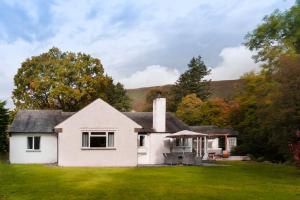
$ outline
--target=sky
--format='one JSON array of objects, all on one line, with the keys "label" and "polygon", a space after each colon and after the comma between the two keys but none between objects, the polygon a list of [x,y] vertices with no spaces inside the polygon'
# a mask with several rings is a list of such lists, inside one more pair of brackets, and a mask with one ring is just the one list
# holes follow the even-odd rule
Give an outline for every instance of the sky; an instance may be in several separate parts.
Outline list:
[{"label": "sky", "polygon": [[84,52],[100,59],[107,74],[113,77],[115,81],[121,82],[127,88],[133,88],[158,85],[171,84],[177,80],[181,73],[187,69],[187,65],[191,58],[196,56],[201,55],[207,67],[213,70],[207,79],[218,80],[236,79],[246,72],[259,69],[259,65],[253,62],[251,56],[254,54],[243,46],[244,36],[262,22],[262,18],[276,9],[285,10],[289,8],[294,4],[295,0],[184,0],[102,0],[98,1],[94,0],[50,0],[46,1],[34,0],[0,0],[0,100],[7,100],[8,107],[12,107],[11,93],[14,87],[13,78],[22,62],[34,55],[38,55],[55,46],[63,51]]}]

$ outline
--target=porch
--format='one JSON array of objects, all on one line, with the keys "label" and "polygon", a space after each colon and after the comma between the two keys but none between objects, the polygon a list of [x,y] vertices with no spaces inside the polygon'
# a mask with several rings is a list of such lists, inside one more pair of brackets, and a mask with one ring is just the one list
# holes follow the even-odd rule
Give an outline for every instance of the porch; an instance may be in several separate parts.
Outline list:
[{"label": "porch", "polygon": [[198,133],[186,130],[169,135],[165,137],[170,138],[170,153],[165,153],[163,154],[165,159],[165,164],[172,165],[184,164],[185,165],[200,165],[202,162],[202,160],[207,160],[208,156],[207,151],[207,135],[202,133]]}]

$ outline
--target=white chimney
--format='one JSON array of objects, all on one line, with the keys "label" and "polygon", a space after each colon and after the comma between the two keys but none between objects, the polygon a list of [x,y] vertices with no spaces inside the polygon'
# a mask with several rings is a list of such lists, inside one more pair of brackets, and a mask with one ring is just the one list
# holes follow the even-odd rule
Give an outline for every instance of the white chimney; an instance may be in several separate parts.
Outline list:
[{"label": "white chimney", "polygon": [[154,99],[153,104],[153,129],[157,132],[165,132],[166,130],[166,99],[164,98],[159,98],[161,97]]}]

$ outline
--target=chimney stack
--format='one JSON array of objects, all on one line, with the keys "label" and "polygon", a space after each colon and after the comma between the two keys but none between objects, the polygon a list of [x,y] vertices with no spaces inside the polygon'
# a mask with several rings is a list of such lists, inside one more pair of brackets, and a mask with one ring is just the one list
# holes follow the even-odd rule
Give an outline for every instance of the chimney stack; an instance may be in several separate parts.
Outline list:
[{"label": "chimney stack", "polygon": [[166,130],[166,98],[162,98],[159,94],[158,98],[154,99],[153,104],[153,129],[157,132],[165,132]]}]

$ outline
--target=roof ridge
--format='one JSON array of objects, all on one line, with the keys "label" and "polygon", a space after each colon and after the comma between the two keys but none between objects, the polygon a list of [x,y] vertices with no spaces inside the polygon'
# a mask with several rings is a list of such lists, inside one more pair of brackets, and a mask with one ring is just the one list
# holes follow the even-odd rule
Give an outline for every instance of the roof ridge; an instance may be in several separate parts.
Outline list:
[{"label": "roof ridge", "polygon": [[62,110],[54,109],[56,110],[46,109],[21,109],[17,112],[22,111],[33,111],[46,112],[50,112],[48,111],[55,112],[64,112]]}]

